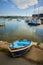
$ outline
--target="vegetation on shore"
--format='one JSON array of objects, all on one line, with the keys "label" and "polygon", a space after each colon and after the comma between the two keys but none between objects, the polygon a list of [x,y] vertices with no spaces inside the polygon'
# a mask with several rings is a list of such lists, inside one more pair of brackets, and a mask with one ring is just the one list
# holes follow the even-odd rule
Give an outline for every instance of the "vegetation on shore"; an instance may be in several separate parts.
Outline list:
[{"label": "vegetation on shore", "polygon": [[18,18],[23,19],[29,17],[27,16],[0,16],[0,18],[9,18],[13,19],[11,18],[17,19]]},{"label": "vegetation on shore", "polygon": [[0,51],[3,52],[8,53],[10,51],[8,49],[4,48],[0,48]]},{"label": "vegetation on shore", "polygon": [[[25,18],[30,17],[30,16],[0,16],[0,18]],[[43,17],[43,16],[42,12],[41,14],[33,14],[32,16],[36,16]]]}]

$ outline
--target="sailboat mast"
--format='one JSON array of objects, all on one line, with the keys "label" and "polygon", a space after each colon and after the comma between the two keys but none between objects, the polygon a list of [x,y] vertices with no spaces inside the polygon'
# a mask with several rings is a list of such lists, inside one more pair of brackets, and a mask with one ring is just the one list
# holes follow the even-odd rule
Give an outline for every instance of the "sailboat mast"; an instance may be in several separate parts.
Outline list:
[{"label": "sailboat mast", "polygon": [[38,4],[38,19],[39,17],[39,2]]}]

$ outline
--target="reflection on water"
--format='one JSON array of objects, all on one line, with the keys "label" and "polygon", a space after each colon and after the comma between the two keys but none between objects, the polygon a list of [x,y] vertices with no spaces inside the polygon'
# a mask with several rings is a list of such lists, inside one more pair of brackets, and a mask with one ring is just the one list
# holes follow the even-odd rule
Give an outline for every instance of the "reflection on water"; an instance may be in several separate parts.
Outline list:
[{"label": "reflection on water", "polygon": [[5,26],[4,27],[0,27],[0,40],[5,40],[11,42],[17,39],[19,39],[24,38],[29,39],[34,41],[43,42],[43,25],[37,26],[29,26],[24,20],[18,21],[15,19],[10,20],[8,19],[0,19],[0,22],[4,22],[5,24]]}]

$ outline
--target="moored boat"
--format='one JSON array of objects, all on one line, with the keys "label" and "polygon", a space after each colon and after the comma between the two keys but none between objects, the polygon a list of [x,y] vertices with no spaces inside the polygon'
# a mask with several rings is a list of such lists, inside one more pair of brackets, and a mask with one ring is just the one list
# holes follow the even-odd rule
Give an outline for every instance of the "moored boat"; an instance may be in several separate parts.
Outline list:
[{"label": "moored boat", "polygon": [[42,25],[43,23],[43,17],[40,17],[41,23]]},{"label": "moored boat", "polygon": [[40,20],[43,21],[43,17],[40,17]]},{"label": "moored boat", "polygon": [[31,40],[27,40],[23,39],[25,40],[18,40],[10,44],[8,49],[9,49],[10,52],[13,57],[19,56],[26,53],[26,52],[30,50],[31,44]]},{"label": "moored boat", "polygon": [[0,22],[0,27],[2,27],[6,25],[2,23],[1,24]]},{"label": "moored boat", "polygon": [[28,25],[35,26],[41,25],[41,21],[39,20],[30,20],[28,23]]},{"label": "moored boat", "polygon": [[30,22],[28,21],[30,20],[25,20],[26,23]]}]

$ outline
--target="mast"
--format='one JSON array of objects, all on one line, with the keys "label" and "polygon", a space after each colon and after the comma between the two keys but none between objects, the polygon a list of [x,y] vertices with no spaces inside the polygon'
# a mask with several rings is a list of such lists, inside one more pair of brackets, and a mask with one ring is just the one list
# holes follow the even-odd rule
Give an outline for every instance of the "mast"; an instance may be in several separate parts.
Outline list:
[{"label": "mast", "polygon": [[[39,17],[39,2],[38,5],[38,14],[37,12],[38,15],[38,19]],[[38,1],[39,1],[40,0],[38,0]]]}]

